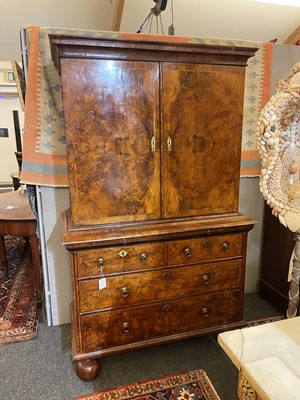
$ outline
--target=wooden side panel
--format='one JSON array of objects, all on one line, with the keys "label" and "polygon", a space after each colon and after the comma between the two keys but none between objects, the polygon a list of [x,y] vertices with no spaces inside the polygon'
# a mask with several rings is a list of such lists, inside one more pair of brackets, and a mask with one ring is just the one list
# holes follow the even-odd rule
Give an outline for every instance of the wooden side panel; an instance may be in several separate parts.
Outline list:
[{"label": "wooden side panel", "polygon": [[160,217],[160,153],[154,149],[153,138],[159,143],[158,121],[159,115],[158,88],[158,64],[145,62],[79,59],[63,59],[61,63],[63,95],[66,129],[68,161],[72,215],[74,226],[138,220],[155,219]]},{"label": "wooden side panel", "polygon": [[288,307],[289,297],[288,293],[290,288],[290,282],[288,282],[288,276],[289,266],[295,243],[294,238],[294,234],[280,223],[278,218],[272,214],[272,210],[269,205],[265,203],[264,210],[264,222],[263,249],[260,286],[260,294],[278,306],[281,310],[286,311],[287,307]]},{"label": "wooden side panel", "polygon": [[238,207],[239,178],[242,123],[244,80],[244,69],[239,67],[231,67],[188,64],[164,63],[162,76],[163,134],[162,141],[163,169],[163,217],[167,218],[172,217],[217,214],[228,212],[236,212]]}]

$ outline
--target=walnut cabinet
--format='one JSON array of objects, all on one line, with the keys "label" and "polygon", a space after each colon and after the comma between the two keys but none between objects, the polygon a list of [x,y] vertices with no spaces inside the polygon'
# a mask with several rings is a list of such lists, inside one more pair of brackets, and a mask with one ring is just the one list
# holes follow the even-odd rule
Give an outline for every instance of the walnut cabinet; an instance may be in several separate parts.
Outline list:
[{"label": "walnut cabinet", "polygon": [[72,322],[73,359],[77,364],[77,374],[88,381],[98,375],[101,356],[182,339],[235,327],[242,320],[244,279],[246,256],[247,234],[256,222],[238,213],[242,121],[245,66],[257,49],[204,45],[164,40],[149,40],[143,35],[131,39],[97,38],[57,35],[50,35],[53,60],[61,74],[66,133],[71,208],[62,215],[63,243],[71,253],[74,300],[71,308]]}]

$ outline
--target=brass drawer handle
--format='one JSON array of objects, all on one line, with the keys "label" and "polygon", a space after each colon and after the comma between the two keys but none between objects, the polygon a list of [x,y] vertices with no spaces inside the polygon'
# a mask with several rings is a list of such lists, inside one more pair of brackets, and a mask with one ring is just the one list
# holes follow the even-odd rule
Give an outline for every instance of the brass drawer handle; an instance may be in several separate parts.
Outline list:
[{"label": "brass drawer handle", "polygon": [[142,262],[146,262],[147,261],[147,257],[148,257],[147,253],[143,252],[140,256],[140,258]]},{"label": "brass drawer handle", "polygon": [[211,246],[212,242],[212,240],[210,239],[205,239],[202,243],[203,247],[205,248],[209,248]]},{"label": "brass drawer handle", "polygon": [[202,314],[205,318],[208,317],[208,308],[206,307],[205,306],[202,310]]},{"label": "brass drawer handle", "polygon": [[202,278],[203,282],[205,285],[209,284],[209,276],[206,274],[204,274]]},{"label": "brass drawer handle", "polygon": [[128,333],[130,329],[129,323],[128,322],[124,322],[126,323],[123,323],[123,331],[124,333]]},{"label": "brass drawer handle", "polygon": [[104,263],[104,259],[103,258],[99,258],[98,261],[98,265],[101,269],[103,267]]},{"label": "brass drawer handle", "polygon": [[167,304],[165,304],[162,308],[162,309],[166,314],[171,308],[171,306]]},{"label": "brass drawer handle", "polygon": [[118,254],[119,254],[119,256],[123,258],[127,256],[128,252],[126,250],[122,249]]},{"label": "brass drawer handle", "polygon": [[186,257],[190,257],[191,253],[191,249],[188,247],[184,249],[184,254],[185,252]]},{"label": "brass drawer handle", "polygon": [[170,273],[168,272],[164,272],[162,276],[164,278],[162,279],[168,280],[170,277]]},{"label": "brass drawer handle", "polygon": [[121,293],[124,298],[125,298],[129,295],[129,291],[128,287],[124,287],[121,289]]},{"label": "brass drawer handle", "polygon": [[223,250],[226,251],[229,249],[229,243],[225,242],[224,242],[222,246]]}]

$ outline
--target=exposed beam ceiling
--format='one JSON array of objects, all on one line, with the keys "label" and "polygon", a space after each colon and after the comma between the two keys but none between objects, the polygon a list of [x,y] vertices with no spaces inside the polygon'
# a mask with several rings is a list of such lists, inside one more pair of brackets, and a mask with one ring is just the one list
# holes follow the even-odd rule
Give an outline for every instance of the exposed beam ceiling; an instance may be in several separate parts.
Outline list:
[{"label": "exposed beam ceiling", "polygon": [[297,44],[298,41],[300,41],[300,24],[289,36],[284,42],[284,44],[289,44],[293,45]]},{"label": "exposed beam ceiling", "polygon": [[113,19],[112,28],[113,31],[119,31],[120,29],[121,21],[123,12],[124,4],[125,0],[116,0]]}]

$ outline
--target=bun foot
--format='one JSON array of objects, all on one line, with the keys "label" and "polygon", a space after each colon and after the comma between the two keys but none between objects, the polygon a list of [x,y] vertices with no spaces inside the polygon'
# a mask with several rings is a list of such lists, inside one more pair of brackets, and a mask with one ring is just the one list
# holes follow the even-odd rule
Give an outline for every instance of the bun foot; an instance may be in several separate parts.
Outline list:
[{"label": "bun foot", "polygon": [[79,361],[77,362],[76,371],[77,374],[80,379],[86,381],[90,381],[96,378],[99,374],[101,369],[99,360],[97,359],[89,359],[87,360]]}]

